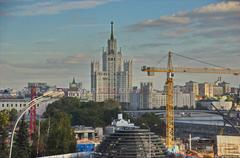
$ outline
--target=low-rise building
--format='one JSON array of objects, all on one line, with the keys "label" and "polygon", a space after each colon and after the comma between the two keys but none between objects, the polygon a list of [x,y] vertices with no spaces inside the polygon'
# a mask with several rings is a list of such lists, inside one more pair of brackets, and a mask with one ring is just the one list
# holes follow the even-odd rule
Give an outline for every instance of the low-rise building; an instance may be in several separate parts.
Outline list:
[{"label": "low-rise building", "polygon": [[215,85],[213,87],[213,96],[222,96],[224,94],[223,91],[223,87]]},{"label": "low-rise building", "polygon": [[216,141],[216,145],[215,155],[220,158],[231,158],[235,157],[238,158],[240,154],[240,136],[229,136],[217,135]]},{"label": "low-rise building", "polygon": [[79,98],[81,102],[86,102],[91,101],[93,100],[92,93],[89,91],[85,89],[81,89],[77,90],[76,91],[74,90],[68,90],[68,92],[67,96],[70,97],[75,97]]},{"label": "low-rise building", "polygon": [[11,98],[13,99],[0,99],[0,111],[3,110],[10,110],[15,109],[19,112],[23,110],[23,109],[27,107],[27,105],[30,100],[26,99],[15,99]]},{"label": "low-rise building", "polygon": [[[13,98],[9,99],[0,99],[0,111],[3,110],[10,110],[15,109],[19,112],[23,111],[26,107],[27,109],[28,104],[30,101],[30,99],[20,99]],[[45,112],[48,105],[49,104],[57,100],[56,98],[52,99],[49,99],[51,100],[41,102],[36,105],[36,111],[37,115],[41,115]]]},{"label": "low-rise building", "polygon": [[197,102],[203,107],[210,110],[215,110],[215,108],[211,105],[213,104],[217,109],[222,110],[230,110],[232,106],[232,101],[225,101],[225,99],[222,99],[218,100],[201,100]]},{"label": "low-rise building", "polygon": [[77,147],[77,152],[93,152],[95,149],[97,145],[99,145],[103,137],[103,129],[101,128],[95,128],[95,129],[92,127],[86,127],[82,125],[78,126],[73,126],[76,139]]},{"label": "low-rise building", "polygon": [[81,102],[86,102],[91,101],[93,100],[93,96],[91,92],[83,88],[82,89],[82,84],[81,82],[77,83],[76,82],[74,77],[73,80],[70,84],[69,82],[69,88],[67,92],[67,96],[70,97],[75,97],[79,98]]}]

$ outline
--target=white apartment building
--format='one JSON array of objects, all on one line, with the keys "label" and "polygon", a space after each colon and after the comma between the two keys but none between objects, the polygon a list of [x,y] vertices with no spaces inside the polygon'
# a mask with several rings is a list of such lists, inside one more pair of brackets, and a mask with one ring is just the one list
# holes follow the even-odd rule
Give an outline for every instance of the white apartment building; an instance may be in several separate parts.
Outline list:
[{"label": "white apartment building", "polygon": [[68,97],[74,97],[79,98],[81,102],[85,102],[92,101],[93,99],[92,93],[89,91],[85,89],[80,89],[75,91],[69,90],[68,93]]},{"label": "white apartment building", "polygon": [[195,108],[196,104],[195,103],[195,97],[196,97],[195,93],[191,92],[187,93],[182,92],[178,87],[175,87],[174,90],[174,96],[173,94],[174,100],[174,106],[178,107],[182,107],[186,106],[190,108],[191,107]]},{"label": "white apartment building", "polygon": [[126,103],[130,102],[130,91],[132,87],[132,60],[123,60],[122,56],[122,52],[121,49],[118,51],[116,38],[114,38],[113,29],[113,22],[111,22],[111,32],[110,39],[108,39],[106,51],[103,47],[102,62],[102,70],[100,70],[100,65],[98,61],[92,61],[91,64],[91,91],[93,95],[93,100],[97,102],[101,102],[108,99],[114,99],[120,102],[124,102]]},{"label": "white apartment building", "polygon": [[[31,99],[19,99],[12,98],[8,99],[0,99],[0,111],[3,110],[10,110],[15,109],[19,112],[20,112],[26,108],[27,108],[28,104],[30,100]],[[37,115],[41,115],[45,112],[48,105],[49,104],[57,100],[59,100],[55,98],[53,99],[49,99],[51,100],[41,102],[36,105],[36,111]]]},{"label": "white apartment building", "polygon": [[152,107],[155,108],[159,108],[165,106],[166,106],[166,96],[163,92],[155,90],[154,90],[152,94]]},{"label": "white apartment building", "polygon": [[[145,83],[141,83],[140,94],[140,100],[139,109],[148,109],[159,108],[166,105],[167,98],[165,93],[161,91],[153,89],[153,85],[151,82],[147,82]],[[180,86],[175,86],[174,89],[174,106],[181,107],[182,107],[186,106],[195,108],[195,94],[191,92],[192,93],[183,93]]]},{"label": "white apartment building", "polygon": [[0,99],[0,111],[3,110],[8,110],[15,109],[19,112],[25,108],[26,108],[29,101],[28,99]]}]

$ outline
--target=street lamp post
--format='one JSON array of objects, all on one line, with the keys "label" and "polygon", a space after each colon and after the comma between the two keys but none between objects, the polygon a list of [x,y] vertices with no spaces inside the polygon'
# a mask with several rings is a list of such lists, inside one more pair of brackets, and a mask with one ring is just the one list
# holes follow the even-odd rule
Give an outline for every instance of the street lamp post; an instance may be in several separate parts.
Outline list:
[{"label": "street lamp post", "polygon": [[37,103],[39,103],[43,101],[46,101],[52,98],[59,98],[64,96],[64,93],[63,92],[53,91],[49,91],[51,92],[47,92],[43,94],[43,96],[38,97],[30,101],[27,105],[28,105],[23,111],[17,119],[14,125],[14,127],[12,131],[11,138],[10,148],[9,153],[9,158],[11,158],[12,154],[13,141],[16,128],[17,127],[18,123],[25,113],[32,107]]}]

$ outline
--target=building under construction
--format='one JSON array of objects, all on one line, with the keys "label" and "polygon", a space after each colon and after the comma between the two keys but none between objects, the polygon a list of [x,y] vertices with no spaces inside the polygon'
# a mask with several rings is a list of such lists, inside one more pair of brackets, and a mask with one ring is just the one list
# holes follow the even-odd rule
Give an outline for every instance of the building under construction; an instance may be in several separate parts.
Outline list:
[{"label": "building under construction", "polygon": [[157,158],[164,157],[163,153],[164,147],[163,142],[158,136],[151,132],[147,129],[130,128],[126,129],[117,130],[113,133],[106,137],[99,147],[98,146],[97,151],[94,157],[99,158],[118,158],[122,157],[127,158],[148,158],[146,157]]}]

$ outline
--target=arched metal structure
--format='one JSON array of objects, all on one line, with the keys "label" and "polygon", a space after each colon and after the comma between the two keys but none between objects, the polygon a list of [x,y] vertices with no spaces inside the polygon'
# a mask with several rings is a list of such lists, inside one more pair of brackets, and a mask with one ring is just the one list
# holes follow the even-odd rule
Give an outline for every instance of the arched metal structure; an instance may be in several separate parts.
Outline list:
[{"label": "arched metal structure", "polygon": [[12,154],[13,141],[15,133],[16,128],[18,124],[18,123],[25,113],[31,109],[34,105],[43,101],[46,101],[53,98],[59,98],[64,96],[64,92],[54,91],[49,91],[51,92],[47,92],[41,96],[34,99],[29,102],[27,107],[23,110],[17,119],[14,125],[11,136],[11,140],[9,154],[9,158],[11,158]]}]

